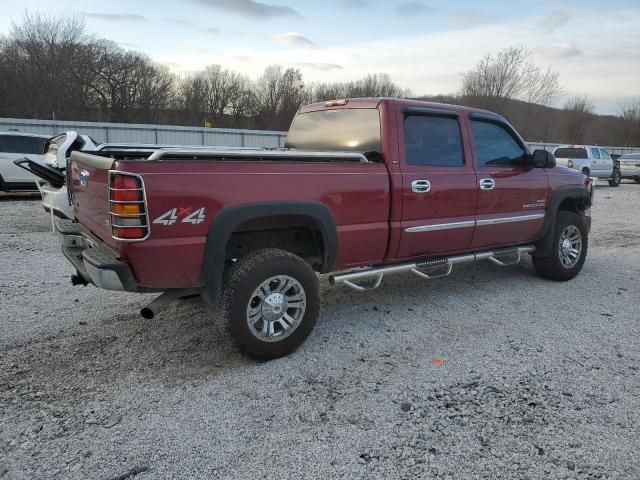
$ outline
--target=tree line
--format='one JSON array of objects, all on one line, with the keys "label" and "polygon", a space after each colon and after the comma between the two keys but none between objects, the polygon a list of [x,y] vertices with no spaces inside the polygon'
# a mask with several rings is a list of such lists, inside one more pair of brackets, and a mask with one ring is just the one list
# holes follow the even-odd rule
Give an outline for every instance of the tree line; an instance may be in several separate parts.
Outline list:
[{"label": "tree line", "polygon": [[449,95],[418,97],[395,82],[385,73],[368,74],[359,80],[348,82],[305,82],[299,69],[270,64],[257,79],[218,65],[210,65],[200,72],[179,76],[142,53],[123,49],[114,42],[89,33],[81,17],[57,17],[27,13],[21,23],[13,25],[8,34],[0,38],[0,117],[209,126],[216,127],[286,130],[299,105],[338,98],[375,96],[417,98],[489,109],[507,117],[527,140],[566,143],[585,143],[640,146],[640,99],[621,99],[617,116],[593,115],[593,103],[586,95],[567,99],[561,109],[552,106],[563,94],[559,73],[534,65],[530,52],[522,47],[511,47],[482,58],[474,68],[462,73],[462,86],[459,92]]}]

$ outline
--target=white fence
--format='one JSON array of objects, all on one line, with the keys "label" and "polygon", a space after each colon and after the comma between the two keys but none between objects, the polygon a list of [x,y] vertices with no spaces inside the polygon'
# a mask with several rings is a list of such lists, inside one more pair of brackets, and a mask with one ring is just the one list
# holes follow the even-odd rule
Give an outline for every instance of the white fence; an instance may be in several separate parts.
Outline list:
[{"label": "white fence", "polygon": [[43,134],[52,136],[63,131],[75,130],[82,134],[89,135],[99,143],[128,143],[194,145],[244,147],[265,147],[270,148],[283,146],[286,136],[286,132],[272,131],[229,129],[140,124],[85,122],[40,120],[0,118],[0,131],[16,131]]},{"label": "white fence", "polygon": [[[140,124],[84,122],[0,118],[0,131],[18,131],[50,135],[54,135],[63,131],[76,130],[80,133],[90,135],[96,142],[193,145],[244,147],[264,147],[271,148],[283,146],[286,136],[286,132],[274,131],[227,129]],[[626,153],[640,152],[640,147],[604,146],[610,153],[620,155]],[[560,144],[529,142],[532,149],[541,148],[551,151]]]},{"label": "white fence", "polygon": [[[640,152],[640,147],[629,147],[607,146],[602,146],[602,148],[606,149],[610,154],[615,155],[622,155],[626,153],[633,153]],[[528,142],[531,149],[544,149],[552,152],[554,149],[563,144],[553,143],[542,143]]]}]

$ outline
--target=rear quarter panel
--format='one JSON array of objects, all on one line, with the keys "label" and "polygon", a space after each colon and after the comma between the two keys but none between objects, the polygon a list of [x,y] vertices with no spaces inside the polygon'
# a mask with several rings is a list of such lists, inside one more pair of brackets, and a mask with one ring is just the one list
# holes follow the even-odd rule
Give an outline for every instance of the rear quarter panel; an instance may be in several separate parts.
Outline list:
[{"label": "rear quarter panel", "polygon": [[[167,288],[199,285],[206,239],[211,222],[220,211],[228,207],[265,201],[319,201],[331,210],[337,227],[338,237],[336,269],[381,262],[385,254],[388,237],[389,195],[389,177],[385,165],[376,163],[358,163],[210,162],[175,161],[151,162],[116,162],[115,169],[141,174],[145,184],[150,222],[150,237],[142,242],[114,242],[122,258],[129,262],[140,285],[151,288]],[[177,220],[169,225],[153,222],[175,208]],[[204,214],[204,222],[195,224],[183,221],[200,208]]]}]

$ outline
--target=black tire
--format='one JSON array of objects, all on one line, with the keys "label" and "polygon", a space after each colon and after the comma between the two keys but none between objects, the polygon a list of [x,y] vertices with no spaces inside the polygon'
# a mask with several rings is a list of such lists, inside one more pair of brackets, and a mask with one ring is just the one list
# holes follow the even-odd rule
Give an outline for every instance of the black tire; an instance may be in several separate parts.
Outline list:
[{"label": "black tire", "polygon": [[584,168],[581,170],[581,174],[582,173],[587,176],[590,176],[590,170],[586,168]]},{"label": "black tire", "polygon": [[[299,257],[286,251],[277,249],[265,249],[252,252],[241,258],[232,265],[226,273],[221,300],[221,313],[227,323],[231,336],[241,351],[253,358],[263,360],[273,359],[289,354],[298,348],[312,331],[318,318],[321,303],[317,276],[309,264]],[[294,290],[284,290],[285,295],[300,293],[298,286],[302,286],[303,307],[290,307],[296,310],[291,315],[299,315],[295,322],[284,322],[291,328],[291,332],[282,328],[280,320],[272,321],[274,328],[280,329],[268,340],[259,338],[256,325],[268,324],[262,315],[258,315],[260,320],[250,327],[248,309],[254,300],[261,300],[253,294],[269,280],[277,276],[286,276],[294,280]],[[283,336],[282,340],[273,340],[279,335]],[[292,311],[284,308],[284,315]],[[261,301],[260,305],[267,304]]]},{"label": "black tire", "polygon": [[617,187],[620,185],[621,181],[621,173],[619,169],[615,168],[614,168],[612,177],[608,182],[610,187]]},{"label": "black tire", "polygon": [[[532,256],[533,265],[537,273],[542,277],[556,281],[566,281],[572,279],[579,273],[582,268],[586,258],[588,247],[588,233],[584,224],[581,218],[577,213],[568,211],[558,211],[555,223],[552,254],[547,257]],[[561,237],[565,231],[569,226],[575,226],[578,230],[580,234],[582,243],[577,262],[573,265],[569,267],[565,266],[561,260]]]},{"label": "black tire", "polygon": [[633,179],[635,182],[640,184],[640,176],[637,176],[633,177]]}]

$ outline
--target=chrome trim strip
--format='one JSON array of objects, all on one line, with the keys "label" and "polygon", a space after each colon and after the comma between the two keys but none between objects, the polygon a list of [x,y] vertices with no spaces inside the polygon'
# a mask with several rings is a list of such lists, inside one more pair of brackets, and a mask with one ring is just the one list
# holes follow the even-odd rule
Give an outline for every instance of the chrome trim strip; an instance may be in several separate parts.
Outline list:
[{"label": "chrome trim strip", "polygon": [[292,159],[317,158],[327,158],[348,159],[365,163],[371,163],[362,153],[352,152],[322,151],[288,150],[269,150],[254,148],[246,148],[248,149],[236,148],[228,149],[222,148],[209,147],[205,148],[163,148],[157,150],[146,159],[149,161],[158,160],[175,155],[194,155],[235,158],[239,157],[244,158],[253,157],[291,157]]},{"label": "chrome trim strip", "polygon": [[507,217],[488,219],[480,220],[475,221],[477,226],[491,225],[509,223],[515,222],[535,220],[539,219],[544,218],[545,214],[532,214],[528,215],[524,215]]},{"label": "chrome trim strip", "polygon": [[410,227],[404,230],[408,233],[413,233],[445,230],[449,229],[466,228],[475,226],[475,221],[471,220],[469,221],[464,221],[438,224]]},{"label": "chrome trim strip", "polygon": [[404,232],[411,233],[417,233],[462,228],[509,223],[515,222],[535,220],[544,218],[545,214],[529,214],[531,215],[526,215],[479,220],[454,222],[439,224],[425,225],[406,228]]}]

